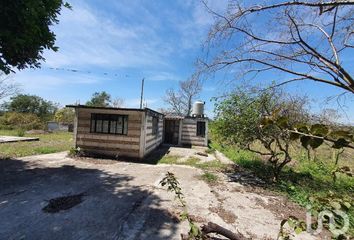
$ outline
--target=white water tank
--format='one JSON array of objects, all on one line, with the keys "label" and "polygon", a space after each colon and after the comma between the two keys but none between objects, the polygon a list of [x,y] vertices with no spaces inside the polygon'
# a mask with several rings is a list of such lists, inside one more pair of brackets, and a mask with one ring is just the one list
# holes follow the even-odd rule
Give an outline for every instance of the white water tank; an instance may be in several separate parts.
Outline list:
[{"label": "white water tank", "polygon": [[204,106],[205,102],[200,101],[196,101],[193,106],[192,115],[194,117],[203,117],[204,115]]}]

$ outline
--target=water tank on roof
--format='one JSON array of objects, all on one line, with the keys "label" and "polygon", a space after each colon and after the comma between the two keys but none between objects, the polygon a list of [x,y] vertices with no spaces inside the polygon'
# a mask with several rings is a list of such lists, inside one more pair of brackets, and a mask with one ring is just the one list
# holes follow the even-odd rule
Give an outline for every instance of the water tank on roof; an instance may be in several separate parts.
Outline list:
[{"label": "water tank on roof", "polygon": [[200,101],[196,101],[193,106],[192,115],[194,117],[203,117],[204,115],[204,106],[205,102]]}]

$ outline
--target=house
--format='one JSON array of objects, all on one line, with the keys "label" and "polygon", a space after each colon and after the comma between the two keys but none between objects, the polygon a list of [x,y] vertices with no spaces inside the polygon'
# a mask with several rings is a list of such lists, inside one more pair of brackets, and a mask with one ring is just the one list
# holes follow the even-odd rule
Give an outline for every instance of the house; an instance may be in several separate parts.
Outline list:
[{"label": "house", "polygon": [[117,157],[126,157],[142,159],[163,143],[178,145],[190,145],[207,146],[207,133],[208,119],[201,115],[190,117],[183,117],[175,115],[166,115],[148,108],[141,109],[131,108],[95,107],[82,105],[68,105],[67,107],[75,108],[74,136],[75,148],[79,148],[86,153],[99,155],[103,155]]}]

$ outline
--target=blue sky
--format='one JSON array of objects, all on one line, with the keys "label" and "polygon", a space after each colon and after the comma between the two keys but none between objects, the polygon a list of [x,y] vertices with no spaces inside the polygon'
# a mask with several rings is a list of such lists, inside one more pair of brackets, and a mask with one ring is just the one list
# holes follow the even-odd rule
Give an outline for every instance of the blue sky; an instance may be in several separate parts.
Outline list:
[{"label": "blue sky", "polygon": [[[134,0],[108,0],[104,1],[94,0],[67,0],[73,6],[72,10],[64,9],[59,18],[60,22],[52,28],[57,36],[56,44],[59,48],[58,52],[45,52],[44,56],[46,60],[41,69],[29,69],[18,72],[12,76],[15,81],[21,84],[22,91],[26,93],[35,94],[63,105],[78,102],[85,103],[95,91],[106,91],[111,94],[113,98],[119,97],[125,99],[125,107],[138,107],[139,103],[141,79],[145,77],[145,102],[148,107],[156,109],[164,106],[162,98],[166,90],[177,86],[179,80],[184,80],[191,76],[194,70],[196,58],[202,54],[202,44],[213,21],[212,17],[205,9],[199,1],[185,0],[152,1]],[[315,109],[326,107],[323,103],[324,98],[339,92],[332,87],[311,83],[297,83],[290,88],[292,93],[311,93],[311,98],[316,100]],[[206,113],[212,117],[213,104],[209,102],[211,97],[220,95],[225,91],[229,90],[231,86],[221,83],[225,75],[219,74],[214,78],[205,81],[203,91],[199,98],[207,102]],[[222,11],[226,9],[227,1],[209,1],[209,5],[216,11]],[[351,122],[354,117],[353,107],[344,121]],[[74,68],[77,72],[67,71]]]}]

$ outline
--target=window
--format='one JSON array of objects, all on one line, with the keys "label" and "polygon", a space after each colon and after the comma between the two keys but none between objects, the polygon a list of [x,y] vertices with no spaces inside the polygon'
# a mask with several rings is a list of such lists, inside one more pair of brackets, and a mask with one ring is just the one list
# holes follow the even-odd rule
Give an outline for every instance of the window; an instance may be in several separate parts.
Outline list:
[{"label": "window", "polygon": [[91,123],[90,132],[95,133],[119,134],[123,135],[127,135],[128,120],[128,116],[126,115],[101,114],[97,114],[93,113],[91,115]]},{"label": "window", "polygon": [[205,137],[205,122],[203,121],[198,121],[197,124],[197,131],[196,135],[201,137]]},{"label": "window", "polygon": [[158,133],[158,128],[159,118],[157,117],[152,117],[152,133],[153,135],[157,135]]}]

